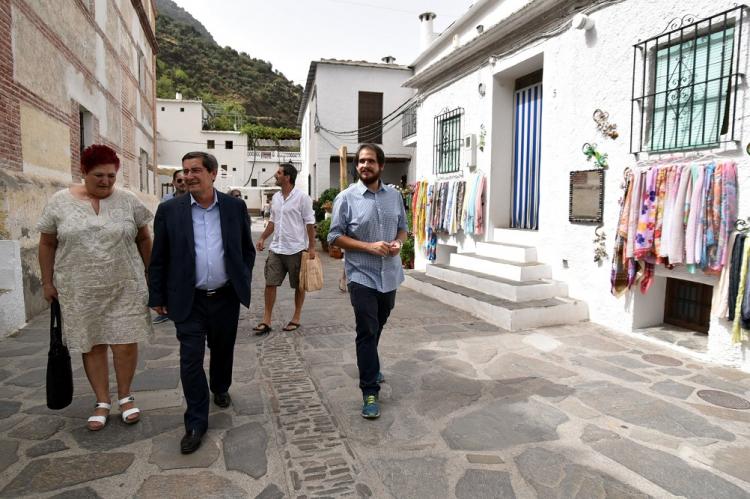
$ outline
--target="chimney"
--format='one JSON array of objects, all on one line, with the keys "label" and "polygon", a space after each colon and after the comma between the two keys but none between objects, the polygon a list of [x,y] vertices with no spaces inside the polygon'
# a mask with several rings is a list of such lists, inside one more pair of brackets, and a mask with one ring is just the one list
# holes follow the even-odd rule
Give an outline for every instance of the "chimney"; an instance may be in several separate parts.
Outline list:
[{"label": "chimney", "polygon": [[176,92],[175,95],[175,99],[178,100],[182,100],[182,94],[180,92]]},{"label": "chimney", "polygon": [[423,51],[430,45],[435,38],[435,35],[433,27],[433,21],[436,17],[436,14],[432,12],[425,12],[419,15],[420,25],[420,50]]},{"label": "chimney", "polygon": [[395,62],[396,58],[392,56],[389,55],[382,58],[381,61],[387,64],[392,64]]}]

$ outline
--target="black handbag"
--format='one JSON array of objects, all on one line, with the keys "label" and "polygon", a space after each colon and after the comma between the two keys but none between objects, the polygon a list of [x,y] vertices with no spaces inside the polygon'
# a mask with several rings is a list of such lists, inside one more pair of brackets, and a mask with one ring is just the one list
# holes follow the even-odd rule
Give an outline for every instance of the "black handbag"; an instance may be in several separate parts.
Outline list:
[{"label": "black handbag", "polygon": [[73,395],[73,382],[71,360],[68,348],[63,344],[62,335],[61,308],[57,299],[53,299],[51,305],[50,342],[46,375],[46,392],[47,408],[56,410],[62,409],[70,405]]}]

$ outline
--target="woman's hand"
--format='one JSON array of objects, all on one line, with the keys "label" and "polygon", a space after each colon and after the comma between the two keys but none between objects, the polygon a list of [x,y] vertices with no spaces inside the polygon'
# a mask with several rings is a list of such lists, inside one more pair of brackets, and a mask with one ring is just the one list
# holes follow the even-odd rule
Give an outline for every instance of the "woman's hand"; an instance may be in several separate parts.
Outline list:
[{"label": "woman's hand", "polygon": [[43,296],[46,301],[50,303],[54,299],[58,299],[58,293],[56,288],[53,284],[49,283],[50,284],[44,284],[43,289]]}]

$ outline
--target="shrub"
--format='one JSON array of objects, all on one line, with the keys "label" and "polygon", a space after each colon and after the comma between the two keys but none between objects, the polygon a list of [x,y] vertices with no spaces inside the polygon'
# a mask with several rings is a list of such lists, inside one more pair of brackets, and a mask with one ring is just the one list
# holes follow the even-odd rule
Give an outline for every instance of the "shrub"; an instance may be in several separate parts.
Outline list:
[{"label": "shrub", "polygon": [[322,243],[326,243],[327,239],[330,230],[331,220],[329,217],[329,219],[325,219],[317,223],[316,232],[317,237]]},{"label": "shrub", "polygon": [[322,192],[316,202],[314,202],[313,207],[315,211],[315,217],[318,222],[322,221],[325,217],[325,211],[323,207],[326,202],[330,200],[331,204],[339,192],[339,189],[335,187],[331,187]]}]

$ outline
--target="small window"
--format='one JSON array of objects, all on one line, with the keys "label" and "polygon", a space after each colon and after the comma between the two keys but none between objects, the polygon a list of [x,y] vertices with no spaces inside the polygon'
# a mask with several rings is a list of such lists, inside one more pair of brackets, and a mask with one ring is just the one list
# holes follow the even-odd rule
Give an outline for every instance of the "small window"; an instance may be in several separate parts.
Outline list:
[{"label": "small window", "polygon": [[358,92],[358,111],[358,142],[363,143],[373,143],[382,144],[383,122],[383,93],[377,92]]},{"label": "small window", "polygon": [[237,171],[236,167],[233,167],[232,170],[234,172],[236,172]]},{"label": "small window", "polygon": [[207,149],[214,149],[215,147],[215,140],[207,140]]},{"label": "small window", "polygon": [[165,107],[162,106],[161,109],[162,112],[165,111]]},{"label": "small window", "polygon": [[667,278],[667,284],[665,300],[664,322],[670,324],[703,333],[708,333],[710,322],[710,314],[713,291],[713,287],[705,284],[671,278]]},{"label": "small window", "polygon": [[253,178],[252,180],[251,178],[251,187],[257,187],[258,183],[257,179]]},{"label": "small window", "polygon": [[463,112],[463,108],[457,108],[434,117],[434,148],[433,171],[438,174],[455,172],[460,169],[461,127],[461,119]]},{"label": "small window", "polygon": [[246,201],[248,199],[247,195],[245,195],[244,198]]},{"label": "small window", "polygon": [[181,107],[180,110],[180,112],[184,112],[184,107]]},{"label": "small window", "polygon": [[227,166],[226,164],[222,164],[221,166],[221,170],[226,171],[227,171]]},{"label": "small window", "polygon": [[225,141],[225,149],[233,149],[233,141]]},{"label": "small window", "polygon": [[262,168],[262,172],[266,172],[266,169],[264,168]]}]

